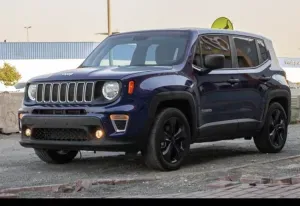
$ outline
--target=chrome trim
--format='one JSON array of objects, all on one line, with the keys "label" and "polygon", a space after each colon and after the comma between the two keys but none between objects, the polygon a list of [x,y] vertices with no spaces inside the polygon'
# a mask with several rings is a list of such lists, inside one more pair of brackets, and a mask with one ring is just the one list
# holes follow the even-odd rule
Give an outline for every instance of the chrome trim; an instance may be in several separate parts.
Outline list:
[{"label": "chrome trim", "polygon": [[[42,92],[41,101],[37,101],[38,93],[37,91],[36,95],[36,103],[83,103],[89,103],[93,101],[94,99],[95,86],[95,82],[89,81],[80,81],[78,82],[74,81],[70,82],[66,82],[62,81],[63,82],[58,82],[52,83],[48,82],[40,83],[37,84],[37,88],[40,86],[42,86]],[[78,84],[79,84],[82,83],[83,85],[83,92],[82,94],[83,96],[81,101],[78,101],[77,96]],[[74,84],[74,99],[73,101],[69,101],[70,84]],[[87,86],[89,84],[91,84],[91,100],[89,101],[86,100],[86,96]],[[58,85],[57,101],[53,101],[53,87],[54,85]],[[45,89],[47,85],[50,85],[49,101],[45,101]],[[61,97],[62,89],[62,85],[64,84],[66,85],[65,92],[65,101],[62,101],[60,95]]]},{"label": "chrome trim", "polygon": [[[43,102],[43,88],[44,86],[43,83],[39,83],[38,85],[37,83],[37,87],[36,100],[37,103],[42,103]],[[39,85],[42,85],[43,86],[42,89],[42,97],[41,98],[42,100],[40,101],[37,100],[38,94],[38,89]]]},{"label": "chrome trim", "polygon": [[[52,87],[51,102],[56,103],[60,102],[59,101],[60,95],[60,83],[54,83],[53,82]],[[57,97],[57,101],[53,101],[53,87],[54,85],[58,85]]]},{"label": "chrome trim", "polygon": [[42,96],[42,103],[44,103],[45,89],[45,83],[43,83]]},{"label": "chrome trim", "polygon": [[61,82],[59,83],[60,85],[60,91],[61,93],[61,88],[62,84],[66,84],[65,93],[65,101],[61,101],[60,96],[59,94],[59,102],[61,103],[65,103],[67,101],[67,97],[68,91],[67,93],[68,83],[66,82]]},{"label": "chrome trim", "polygon": [[[85,88],[86,82],[77,82],[76,91],[75,101],[78,103],[80,103],[84,102],[85,90]],[[83,83],[82,99],[83,100],[79,101],[77,99],[77,95],[78,85],[80,84]]]},{"label": "chrome trim", "polygon": [[126,121],[125,127],[124,130],[119,130],[116,125],[115,120],[111,120],[113,127],[115,131],[115,132],[119,133],[120,132],[125,132],[127,129],[128,123],[130,118],[127,119],[129,120],[125,120],[121,119],[120,120],[116,119],[116,120],[121,121]]},{"label": "chrome trim", "polygon": [[[87,85],[87,84],[91,83],[92,85],[91,99],[91,101],[87,101],[86,98],[86,93],[84,95],[84,102],[92,102],[94,97],[94,91],[95,83],[93,82],[86,82],[86,87]],[[86,89],[84,90],[86,91]]]},{"label": "chrome trim", "polygon": [[48,85],[50,85],[49,99],[49,101],[45,101],[45,99],[44,97],[43,99],[44,103],[50,103],[52,98],[52,83],[45,83],[44,86],[44,96],[45,98],[45,87]]},{"label": "chrome trim", "polygon": [[75,84],[74,89],[74,95],[73,93],[74,97],[74,100],[73,101],[69,101],[69,98],[67,94],[67,99],[66,99],[68,103],[72,103],[76,101],[75,100],[76,95],[75,97],[76,91],[76,82],[69,82],[68,85],[68,91],[67,89],[69,95],[70,88],[69,90],[70,83],[71,84]]}]

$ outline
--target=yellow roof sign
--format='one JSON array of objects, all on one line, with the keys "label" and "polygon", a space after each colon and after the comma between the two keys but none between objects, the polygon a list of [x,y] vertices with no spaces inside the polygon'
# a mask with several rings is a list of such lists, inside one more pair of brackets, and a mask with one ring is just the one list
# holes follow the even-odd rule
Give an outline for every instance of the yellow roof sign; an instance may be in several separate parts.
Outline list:
[{"label": "yellow roof sign", "polygon": [[232,22],[227,18],[225,17],[221,17],[217,19],[213,22],[213,23],[211,27],[211,28],[218,29],[224,29],[233,30],[233,26]]}]

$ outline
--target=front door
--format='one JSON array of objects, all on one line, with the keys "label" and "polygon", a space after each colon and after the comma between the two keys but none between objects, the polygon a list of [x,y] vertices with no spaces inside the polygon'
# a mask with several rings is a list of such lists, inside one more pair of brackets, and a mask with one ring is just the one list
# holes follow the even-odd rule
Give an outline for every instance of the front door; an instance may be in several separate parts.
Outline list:
[{"label": "front door", "polygon": [[229,37],[225,35],[205,35],[199,37],[200,43],[199,50],[196,50],[195,57],[200,59],[193,64],[200,64],[198,67],[204,68],[203,60],[207,54],[222,54],[226,56],[225,68],[212,71],[210,73],[202,75],[202,74],[197,75],[197,82],[200,99],[199,111],[200,121],[200,126],[199,130],[201,138],[213,138],[226,137],[231,138],[236,134],[238,123],[238,119],[239,117],[237,112],[241,109],[240,101],[241,86],[238,71],[234,72],[232,54]]}]

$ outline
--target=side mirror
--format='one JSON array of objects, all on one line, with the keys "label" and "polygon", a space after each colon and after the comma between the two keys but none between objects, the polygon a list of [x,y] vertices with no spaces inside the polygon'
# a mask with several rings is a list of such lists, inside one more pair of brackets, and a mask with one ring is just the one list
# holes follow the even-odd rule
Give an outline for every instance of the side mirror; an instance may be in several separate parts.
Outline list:
[{"label": "side mirror", "polygon": [[223,68],[224,68],[225,62],[225,56],[221,54],[212,54],[210,55],[206,55],[204,61],[204,65],[207,69],[212,70]]}]

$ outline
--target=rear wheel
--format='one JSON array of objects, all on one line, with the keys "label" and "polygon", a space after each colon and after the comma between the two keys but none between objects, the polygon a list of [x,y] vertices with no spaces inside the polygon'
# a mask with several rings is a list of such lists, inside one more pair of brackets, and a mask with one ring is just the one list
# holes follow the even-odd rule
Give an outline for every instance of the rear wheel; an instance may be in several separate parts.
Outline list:
[{"label": "rear wheel", "polygon": [[184,114],[179,110],[175,108],[168,108],[161,111],[157,116],[154,123],[149,139],[148,144],[146,148],[142,153],[144,157],[145,163],[149,168],[159,170],[165,171],[176,170],[180,168],[185,158],[189,151],[190,147],[190,128],[187,120]]},{"label": "rear wheel", "polygon": [[263,128],[259,134],[254,139],[255,144],[259,151],[263,153],[276,153],[280,152],[283,148],[286,142],[287,137],[288,125],[287,116],[285,111],[281,105],[282,104],[276,103],[272,103],[269,108]]},{"label": "rear wheel", "polygon": [[34,149],[37,156],[43,161],[47,163],[54,164],[65,164],[70,162],[75,158],[78,153],[78,151],[70,151],[54,150],[36,149]]}]

